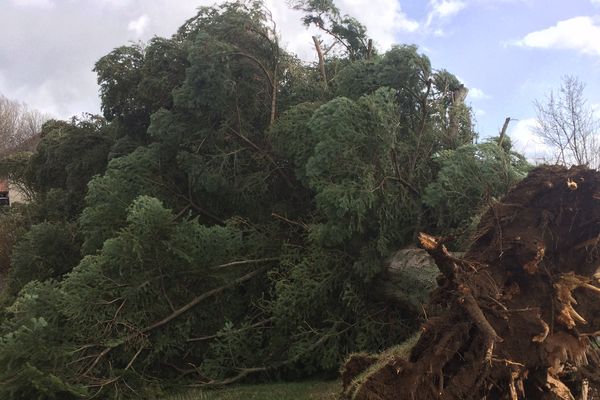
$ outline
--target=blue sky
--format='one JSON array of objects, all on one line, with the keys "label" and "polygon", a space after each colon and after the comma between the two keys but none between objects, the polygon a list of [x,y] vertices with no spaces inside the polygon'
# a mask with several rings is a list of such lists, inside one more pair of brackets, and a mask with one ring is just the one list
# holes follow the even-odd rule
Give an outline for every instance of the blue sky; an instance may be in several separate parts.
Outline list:
[{"label": "blue sky", "polygon": [[[575,75],[587,84],[586,92],[590,105],[600,110],[600,0],[335,0],[340,9],[362,21],[381,49],[385,50],[395,43],[417,44],[430,58],[435,69],[444,68],[457,75],[470,89],[468,101],[475,112],[478,131],[482,138],[497,134],[506,116],[514,118],[509,131],[519,148],[531,157],[544,151],[544,146],[536,142],[530,130],[535,122],[534,100],[543,98],[550,89],[557,88],[563,75]],[[214,4],[214,0],[0,0],[0,94],[22,101],[56,117],[65,118],[85,112],[99,112],[98,89],[92,68],[95,61],[115,47],[133,41],[150,39],[153,35],[168,36],[193,14],[198,6]],[[307,61],[315,60],[310,31],[301,26],[299,13],[289,9],[285,0],[265,0],[278,24],[283,44]]]},{"label": "blue sky", "polygon": [[[543,99],[549,90],[558,88],[561,77],[567,74],[578,76],[586,85],[586,95],[592,107],[600,103],[600,17],[600,4],[585,0],[570,1],[556,0],[490,1],[448,1],[444,2],[457,4],[455,13],[451,13],[440,20],[435,28],[442,31],[432,33],[423,30],[410,33],[398,33],[398,40],[417,43],[430,58],[434,67],[444,67],[458,76],[472,89],[468,100],[475,112],[478,130],[483,137],[497,134],[506,116],[519,120],[511,122],[509,132],[521,149],[531,154],[543,151],[543,147],[535,143],[529,131],[535,117],[535,111],[532,104],[535,99]],[[434,2],[403,1],[403,10],[410,17],[422,20],[431,12]]]}]

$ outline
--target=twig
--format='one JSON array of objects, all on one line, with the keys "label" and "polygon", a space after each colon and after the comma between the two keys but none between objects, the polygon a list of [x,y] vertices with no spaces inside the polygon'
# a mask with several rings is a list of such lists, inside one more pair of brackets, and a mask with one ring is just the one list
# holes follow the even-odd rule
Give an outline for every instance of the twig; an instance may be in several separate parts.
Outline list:
[{"label": "twig", "polygon": [[243,260],[226,263],[211,267],[211,269],[215,269],[216,270],[234,266],[252,264],[263,263],[267,262],[276,261],[280,259],[276,257],[272,257],[270,258],[266,258],[250,260]]},{"label": "twig", "polygon": [[273,217],[281,220],[292,225],[295,225],[300,227],[304,229],[305,230],[309,230],[308,225],[304,223],[300,222],[293,221],[276,213],[273,212],[271,215]]},{"label": "twig", "polygon": [[127,365],[125,369],[126,370],[128,370],[133,364],[139,355],[144,349],[144,347],[140,347],[140,348],[132,358]]},{"label": "twig", "polygon": [[277,172],[284,180],[288,185],[289,187],[293,188],[294,186],[290,178],[283,172],[281,167],[277,163],[271,156],[270,154],[262,149],[257,145],[245,136],[240,132],[230,127],[230,132],[248,144],[258,152],[262,154],[272,165],[274,165]]},{"label": "twig", "polygon": [[522,364],[515,361],[511,361],[506,359],[507,358],[493,358],[492,356],[492,361],[496,362],[500,362],[505,364],[508,365],[513,365],[519,367],[524,367],[526,366]]},{"label": "twig", "polygon": [[[243,327],[234,331],[237,333],[238,332],[242,332],[246,330],[262,326],[274,320],[273,319],[272,317],[271,317],[248,326]],[[220,332],[215,334],[196,338],[191,338],[186,341],[188,342],[197,342],[209,340],[226,335],[226,334]]]}]

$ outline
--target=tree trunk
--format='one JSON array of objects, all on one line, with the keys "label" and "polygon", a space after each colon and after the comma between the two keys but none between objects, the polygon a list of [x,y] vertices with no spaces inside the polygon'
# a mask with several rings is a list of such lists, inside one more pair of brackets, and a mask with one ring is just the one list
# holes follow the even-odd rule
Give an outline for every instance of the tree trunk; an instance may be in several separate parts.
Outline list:
[{"label": "tree trunk", "polygon": [[452,92],[452,98],[451,96],[452,103],[449,112],[449,136],[452,140],[456,140],[459,138],[459,134],[461,126],[460,121],[461,120],[460,115],[461,109],[464,104],[466,98],[469,90],[462,84],[460,88]]},{"label": "tree trunk", "polygon": [[323,51],[319,39],[315,36],[312,37],[318,57],[319,63],[319,68],[324,87],[327,88],[328,86],[326,71],[325,66],[325,59]]},{"label": "tree trunk", "polygon": [[510,123],[511,119],[510,117],[507,117],[505,120],[499,136],[498,144],[501,148],[504,138],[505,138],[509,123]]},{"label": "tree trunk", "polygon": [[356,400],[413,400],[572,399],[593,398],[600,379],[600,359],[593,339],[600,331],[600,292],[597,273],[600,260],[600,172],[580,167],[543,166],[535,169],[502,200],[484,214],[470,248],[462,259],[451,255],[437,238],[421,234],[420,244],[433,258],[441,273],[438,287],[432,294],[430,305],[443,310],[424,324],[420,338],[407,357],[387,355],[361,364],[370,367],[343,377],[345,398]]},{"label": "tree trunk", "polygon": [[433,259],[423,248],[406,248],[398,251],[385,262],[382,273],[373,281],[374,295],[375,297],[388,303],[394,303],[400,306],[403,310],[416,315],[422,315],[423,309],[427,304],[429,299],[429,293],[437,287],[436,278],[439,272]]}]

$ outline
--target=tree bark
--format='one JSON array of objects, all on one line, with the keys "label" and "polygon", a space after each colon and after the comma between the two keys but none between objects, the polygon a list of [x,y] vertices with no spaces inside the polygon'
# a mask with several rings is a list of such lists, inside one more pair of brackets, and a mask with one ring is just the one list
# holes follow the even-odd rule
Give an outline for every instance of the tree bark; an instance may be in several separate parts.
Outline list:
[{"label": "tree bark", "polygon": [[312,37],[318,57],[319,67],[320,72],[324,87],[327,88],[328,84],[325,66],[325,59],[321,44],[319,40],[316,36],[312,36]]},{"label": "tree bark", "polygon": [[505,120],[499,136],[498,145],[501,146],[502,146],[503,141],[507,131],[508,126],[511,120],[510,116],[509,118],[508,116]]}]

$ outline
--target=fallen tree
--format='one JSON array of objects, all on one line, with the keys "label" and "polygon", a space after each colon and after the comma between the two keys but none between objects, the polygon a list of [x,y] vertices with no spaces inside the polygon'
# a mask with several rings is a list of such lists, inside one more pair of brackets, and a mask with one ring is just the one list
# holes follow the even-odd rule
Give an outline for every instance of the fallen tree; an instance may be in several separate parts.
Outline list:
[{"label": "fallen tree", "polygon": [[373,286],[379,288],[373,295],[389,304],[398,304],[404,310],[418,316],[422,314],[423,306],[427,303],[429,294],[437,285],[436,281],[437,271],[434,260],[425,250],[418,248],[407,248],[396,251],[384,264],[382,273],[376,279]]},{"label": "fallen tree", "polygon": [[470,248],[460,259],[446,251],[443,239],[421,234],[419,239],[422,247],[433,257],[440,272],[438,286],[431,295],[429,308],[443,310],[425,322],[420,337],[407,356],[389,351],[378,357],[356,355],[348,360],[343,373],[344,397],[355,400],[414,399],[593,399],[593,388],[600,382],[598,346],[594,338],[600,334],[600,288],[598,270],[600,259],[600,172],[581,167],[542,166],[534,170],[501,201],[491,206],[482,218]]}]

